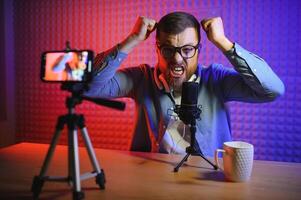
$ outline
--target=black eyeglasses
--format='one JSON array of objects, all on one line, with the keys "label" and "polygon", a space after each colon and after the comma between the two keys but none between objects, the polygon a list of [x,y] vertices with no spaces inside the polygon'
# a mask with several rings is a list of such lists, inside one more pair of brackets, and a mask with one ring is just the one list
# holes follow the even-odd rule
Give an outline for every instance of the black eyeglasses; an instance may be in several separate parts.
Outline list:
[{"label": "black eyeglasses", "polygon": [[161,45],[157,43],[157,47],[161,50],[160,51],[164,58],[169,59],[173,57],[177,51],[184,59],[188,59],[193,57],[196,53],[197,50],[201,48],[201,44],[197,44],[196,46],[190,45],[185,45],[180,47],[176,47],[169,45]]}]

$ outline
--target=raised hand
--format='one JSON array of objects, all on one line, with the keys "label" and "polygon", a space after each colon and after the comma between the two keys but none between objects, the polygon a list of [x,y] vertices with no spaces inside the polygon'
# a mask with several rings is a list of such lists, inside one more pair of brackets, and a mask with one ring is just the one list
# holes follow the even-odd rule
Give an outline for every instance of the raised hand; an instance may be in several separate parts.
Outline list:
[{"label": "raised hand", "polygon": [[136,22],[130,34],[121,44],[121,51],[128,53],[137,45],[141,42],[147,39],[152,32],[156,29],[156,21],[152,19],[145,17],[140,16],[136,21]]},{"label": "raised hand", "polygon": [[213,18],[205,19],[201,21],[201,24],[203,29],[206,33],[208,40],[210,41],[223,51],[227,51],[231,49],[233,47],[233,43],[225,36],[223,23],[221,18],[219,17],[215,17]]},{"label": "raised hand", "polygon": [[143,41],[147,39],[151,33],[152,32],[155,30],[156,21],[152,19],[139,16],[132,30],[131,35],[136,39],[140,41]]}]

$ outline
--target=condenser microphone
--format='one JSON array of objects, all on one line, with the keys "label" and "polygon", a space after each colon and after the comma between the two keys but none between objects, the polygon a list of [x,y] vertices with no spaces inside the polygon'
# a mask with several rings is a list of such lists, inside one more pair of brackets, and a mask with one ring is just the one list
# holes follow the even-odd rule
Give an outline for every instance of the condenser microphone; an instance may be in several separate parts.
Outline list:
[{"label": "condenser microphone", "polygon": [[174,110],[178,115],[181,120],[186,124],[189,124],[199,118],[201,113],[200,106],[197,105],[198,100],[199,84],[195,82],[184,82],[182,86],[181,103],[180,105],[176,105],[176,106]]},{"label": "condenser microphone", "polygon": [[201,106],[197,106],[198,100],[198,94],[200,87],[199,83],[193,82],[184,82],[182,86],[182,88],[181,105],[176,105],[174,111],[177,114],[184,124],[189,125],[190,131],[190,144],[191,145],[186,148],[186,155],[174,169],[174,173],[175,171],[176,173],[186,160],[187,161],[189,156],[192,155],[196,155],[200,156],[216,169],[217,171],[218,167],[206,158],[205,158],[199,145],[195,137],[197,129],[196,124],[196,119],[200,119],[201,110]]},{"label": "condenser microphone", "polygon": [[181,106],[181,107],[186,108],[195,108],[197,106],[198,94],[198,90],[199,86],[198,83],[192,82],[184,82],[182,86]]}]

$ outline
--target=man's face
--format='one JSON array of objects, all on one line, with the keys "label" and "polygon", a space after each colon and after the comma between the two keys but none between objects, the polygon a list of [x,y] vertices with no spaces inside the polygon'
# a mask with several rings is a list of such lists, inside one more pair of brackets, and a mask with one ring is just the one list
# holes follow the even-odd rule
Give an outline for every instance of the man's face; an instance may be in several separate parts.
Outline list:
[{"label": "man's face", "polygon": [[[179,52],[176,52],[172,57],[168,58],[162,54],[159,48],[157,46],[158,61],[158,65],[159,69],[164,76],[170,88],[177,92],[180,92],[182,87],[182,83],[188,80],[195,72],[197,67],[198,59],[198,49],[194,56],[188,59],[183,58]],[[158,37],[157,42],[161,47],[165,45],[175,47],[182,47],[186,45],[190,45],[195,46],[198,44],[198,39],[197,32],[195,28],[189,27],[182,32],[178,34],[168,34],[164,32],[160,32],[159,39]]]}]

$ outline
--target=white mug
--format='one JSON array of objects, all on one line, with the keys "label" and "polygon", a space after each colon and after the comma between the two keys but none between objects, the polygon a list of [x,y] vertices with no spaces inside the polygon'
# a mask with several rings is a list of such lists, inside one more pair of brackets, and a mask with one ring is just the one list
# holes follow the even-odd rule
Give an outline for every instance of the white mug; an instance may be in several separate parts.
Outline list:
[{"label": "white mug", "polygon": [[[215,152],[215,162],[218,168],[222,169],[224,173],[227,180],[230,181],[237,182],[241,182],[248,181],[250,178],[252,170],[253,165],[253,161],[254,149],[253,145],[245,142],[239,141],[233,141],[231,142],[225,142],[223,145],[223,149],[217,149]],[[219,152],[223,153],[223,170],[219,165],[218,160],[218,156]]]}]

